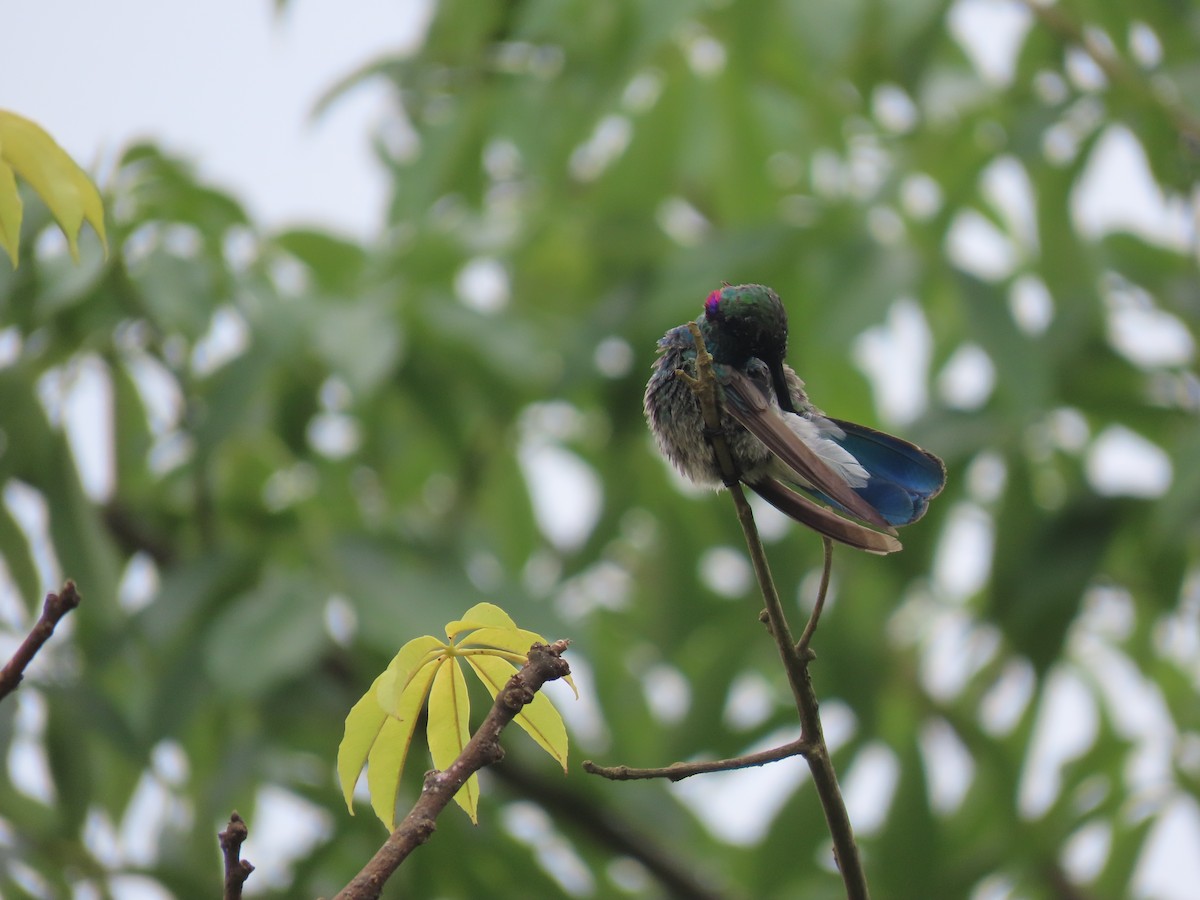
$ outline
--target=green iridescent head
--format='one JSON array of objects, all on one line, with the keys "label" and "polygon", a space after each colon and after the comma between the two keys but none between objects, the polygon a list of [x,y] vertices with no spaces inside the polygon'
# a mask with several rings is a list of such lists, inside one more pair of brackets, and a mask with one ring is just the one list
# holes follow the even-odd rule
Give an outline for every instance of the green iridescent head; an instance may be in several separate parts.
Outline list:
[{"label": "green iridescent head", "polygon": [[787,350],[788,326],[786,310],[775,291],[764,285],[746,284],[724,287],[711,293],[706,299],[704,317],[709,348],[716,362],[738,368],[745,366],[750,357],[760,359],[769,367],[780,407],[794,412],[784,373],[784,362]]},{"label": "green iridescent head", "polygon": [[756,283],[726,287],[712,292],[705,301],[705,318],[710,327],[714,358],[719,362],[736,366],[743,365],[749,357],[757,357],[770,365],[783,360],[786,355],[788,327],[786,311],[778,296],[771,288]]}]

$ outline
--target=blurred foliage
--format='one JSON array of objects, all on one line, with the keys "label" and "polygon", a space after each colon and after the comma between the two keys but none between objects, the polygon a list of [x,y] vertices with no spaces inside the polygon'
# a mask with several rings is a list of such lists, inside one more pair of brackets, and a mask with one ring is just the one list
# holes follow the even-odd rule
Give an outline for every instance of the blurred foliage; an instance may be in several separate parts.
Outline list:
[{"label": "blurred foliage", "polygon": [[[1193,365],[1200,304],[1193,243],[1134,225],[1103,227],[1085,192],[1101,150],[1123,139],[1182,220],[1195,175],[1198,19],[1190,4],[1063,0],[1046,13],[982,2],[443,2],[419,51],[368,63],[327,98],[368,79],[394,86],[395,114],[376,138],[394,193],[377,237],[362,243],[317,230],[264,232],[231,197],[152,145],[130,147],[107,186],[112,256],[85,238],[78,268],[32,202],[21,225],[29,259],[0,270],[0,550],[25,616],[6,612],[13,634],[24,628],[42,592],[72,576],[86,599],[0,718],[9,766],[0,782],[0,888],[6,897],[63,896],[137,873],[180,897],[212,896],[220,877],[215,834],[236,807],[251,826],[246,856],[263,864],[271,828],[296,861],[254,873],[255,887],[295,898],[334,894],[385,836],[372,816],[348,817],[332,767],[344,715],[400,646],[482,599],[550,638],[565,637],[585,702],[561,704],[575,730],[568,778],[513,731],[506,761],[482,779],[481,827],[453,809],[389,887],[390,896],[657,896],[838,897],[817,799],[789,761],[766,771],[773,812],[762,830],[728,834],[760,808],[748,786],[721,802],[660,784],[603,784],[580,773],[580,758],[645,765],[737,752],[792,733],[796,718],[758,611],[728,498],[684,491],[651,449],[639,402],[658,336],[699,312],[704,294],[722,282],[760,281],[778,288],[793,318],[790,360],[832,415],[887,427],[945,456],[951,484],[891,559],[835,554],[835,598],[816,637],[813,673],[877,897],[1118,897],[1138,893],[1152,836],[1173,813],[1195,811],[1199,781],[1200,385]],[[764,519],[777,580],[799,615],[811,599],[820,541]],[[983,67],[963,43],[964,20],[1000,58],[1012,24],[1011,68]],[[46,778],[39,791],[17,763],[42,749]],[[1037,768],[1048,726],[1066,749]],[[902,384],[924,403],[898,408],[887,398]],[[77,460],[102,460],[85,485]]]}]

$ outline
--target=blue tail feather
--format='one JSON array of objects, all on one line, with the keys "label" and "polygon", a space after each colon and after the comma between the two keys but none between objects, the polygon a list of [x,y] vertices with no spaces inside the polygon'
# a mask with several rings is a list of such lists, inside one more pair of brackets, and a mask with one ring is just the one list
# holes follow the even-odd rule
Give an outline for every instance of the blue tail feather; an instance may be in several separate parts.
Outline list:
[{"label": "blue tail feather", "polygon": [[[945,467],[941,460],[910,443],[885,433],[854,423],[833,419],[834,423],[845,432],[845,437],[835,441],[853,455],[871,476],[866,486],[853,490],[878,511],[889,524],[896,526],[911,524],[924,515],[929,501],[943,489],[946,477]],[[841,509],[840,505],[817,492],[811,492],[824,502]]]}]

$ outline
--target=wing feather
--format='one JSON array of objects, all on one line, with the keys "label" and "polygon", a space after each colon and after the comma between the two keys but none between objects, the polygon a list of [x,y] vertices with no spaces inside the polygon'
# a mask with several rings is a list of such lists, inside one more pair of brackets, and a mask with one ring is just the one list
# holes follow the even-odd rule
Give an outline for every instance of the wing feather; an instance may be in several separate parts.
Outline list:
[{"label": "wing feather", "polygon": [[895,531],[882,515],[863,499],[789,427],[778,407],[752,378],[739,370],[728,368],[722,374],[722,382],[728,401],[726,409],[738,422],[766,445],[779,459],[816,490],[834,500],[850,514],[893,535]]},{"label": "wing feather", "polygon": [[816,504],[772,478],[767,478],[748,485],[762,498],[788,516],[827,537],[860,550],[880,555],[885,555],[901,550],[902,546],[897,537],[875,531],[841,517],[833,512]]}]

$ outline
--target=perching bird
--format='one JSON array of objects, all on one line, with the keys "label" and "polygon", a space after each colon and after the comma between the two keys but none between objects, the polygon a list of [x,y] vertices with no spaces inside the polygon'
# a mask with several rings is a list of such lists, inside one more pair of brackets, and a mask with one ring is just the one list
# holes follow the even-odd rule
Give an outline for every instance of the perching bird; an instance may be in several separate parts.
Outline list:
[{"label": "perching bird", "polygon": [[[788,328],[786,309],[775,292],[766,286],[751,284],[725,287],[711,293],[697,322],[714,364],[713,369],[721,389],[721,427],[740,481],[790,517],[832,539],[869,552],[884,554],[902,549],[894,528],[917,521],[945,484],[945,466],[939,458],[906,441],[873,429],[828,417],[810,403],[801,380],[785,362]],[[725,481],[708,439],[698,397],[676,370],[696,375],[696,348],[687,323],[669,330],[658,343],[660,354],[644,395],[645,413],[660,450],[684,476],[699,484],[718,487]]]}]

